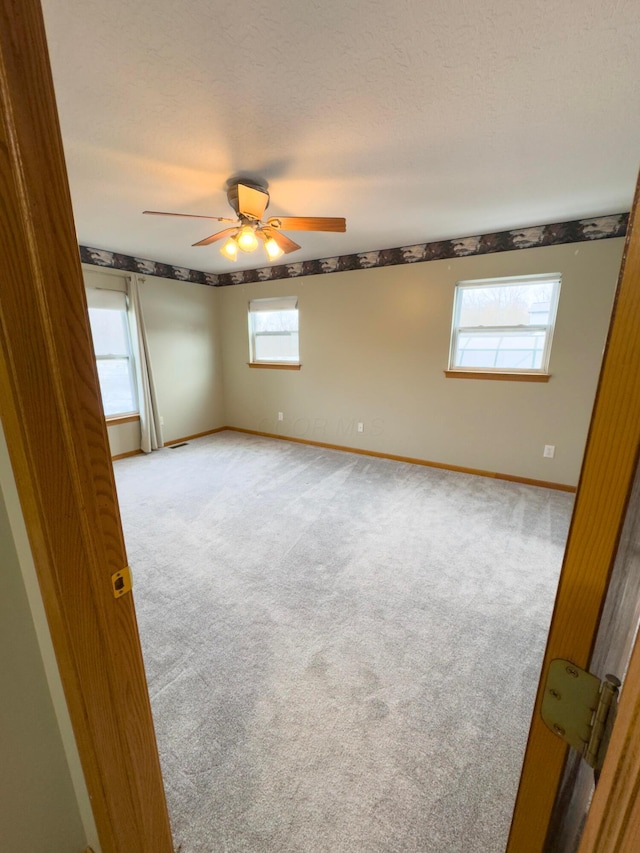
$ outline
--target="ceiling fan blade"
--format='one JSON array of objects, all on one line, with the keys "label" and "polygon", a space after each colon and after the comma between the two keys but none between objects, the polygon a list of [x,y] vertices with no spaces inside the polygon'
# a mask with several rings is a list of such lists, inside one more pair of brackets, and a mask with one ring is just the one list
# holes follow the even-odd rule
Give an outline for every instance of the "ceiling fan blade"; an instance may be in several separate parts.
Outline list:
[{"label": "ceiling fan blade", "polygon": [[282,230],[294,230],[340,232],[346,232],[346,222],[345,218],[328,217],[270,217],[267,224]]},{"label": "ceiling fan blade", "polygon": [[238,197],[238,213],[245,216],[255,219],[260,220],[264,214],[269,201],[269,194],[240,183],[237,185]]},{"label": "ceiling fan blade", "polygon": [[142,213],[148,215],[168,216],[172,216],[188,218],[194,218],[212,220],[222,222],[234,222],[237,220],[226,217],[217,217],[197,215],[193,215],[178,213],[153,211],[146,210]]},{"label": "ceiling fan blade", "polygon": [[230,237],[238,232],[238,227],[231,227],[233,228],[228,228],[214,234],[196,243],[192,244],[192,246],[206,246],[212,243],[225,238]]},{"label": "ceiling fan blade", "polygon": [[273,227],[266,225],[261,228],[261,232],[269,239],[273,239],[286,255],[301,248],[299,245]]}]

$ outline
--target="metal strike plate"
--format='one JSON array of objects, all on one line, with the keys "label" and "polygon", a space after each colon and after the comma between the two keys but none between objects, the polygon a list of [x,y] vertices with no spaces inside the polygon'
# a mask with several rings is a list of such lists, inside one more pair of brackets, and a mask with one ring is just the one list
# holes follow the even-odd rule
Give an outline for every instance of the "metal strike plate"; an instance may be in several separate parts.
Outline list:
[{"label": "metal strike plate", "polygon": [[113,574],[111,578],[114,597],[119,598],[132,590],[132,579],[130,567],[126,565],[123,569]]},{"label": "metal strike plate", "polygon": [[542,704],[541,715],[547,727],[574,748],[583,753],[591,737],[593,715],[598,706],[601,682],[597,677],[566,660],[556,659],[550,663]]}]

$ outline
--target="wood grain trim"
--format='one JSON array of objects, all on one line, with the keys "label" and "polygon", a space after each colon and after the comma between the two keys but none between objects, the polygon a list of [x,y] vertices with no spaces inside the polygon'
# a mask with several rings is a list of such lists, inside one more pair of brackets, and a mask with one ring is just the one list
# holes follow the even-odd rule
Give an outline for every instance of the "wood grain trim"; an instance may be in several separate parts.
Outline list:
[{"label": "wood grain trim", "polygon": [[562,570],[513,818],[507,853],[540,853],[543,847],[552,809],[562,774],[566,753],[564,743],[547,729],[540,716],[541,698],[550,661],[555,658],[569,659],[585,669],[590,660],[634,476],[640,440],[640,232],[636,218],[639,184],[630,221],[613,311]]},{"label": "wood grain trim", "polygon": [[640,834],[640,637],[637,637],[622,692],[616,721],[601,777],[595,792],[579,848],[579,853],[637,853]]},{"label": "wood grain trim", "polygon": [[110,591],[110,576],[127,563],[92,344],[41,10],[38,0],[0,0],[0,291],[0,411],[58,665],[103,853],[171,852],[173,848],[137,630],[132,594],[116,601]]},{"label": "wood grain trim", "polygon": [[576,487],[568,485],[482,470],[399,455],[345,446],[271,433],[231,426],[222,428],[231,431],[330,449],[413,464],[422,466],[514,482],[568,492],[576,492]]},{"label": "wood grain trim", "polygon": [[164,442],[164,447],[168,447],[175,444],[192,440],[214,434],[227,429],[227,426],[221,427],[194,434],[178,438],[168,441]]},{"label": "wood grain trim", "polygon": [[547,383],[551,378],[551,374],[496,372],[484,372],[453,370],[445,370],[444,373],[447,378],[509,381],[528,382]]},{"label": "wood grain trim", "polygon": [[111,457],[112,461],[116,461],[121,459],[128,458],[139,455],[143,455],[143,451],[140,449],[130,451],[115,455]]},{"label": "wood grain trim", "polygon": [[109,417],[106,418],[106,422],[108,427],[127,423],[140,421],[140,414],[131,414],[129,415],[125,415]]},{"label": "wood grain trim", "polygon": [[246,364],[251,368],[262,369],[295,370],[300,370],[302,365],[300,364],[267,363],[260,363],[250,362]]},{"label": "wood grain trim", "polygon": [[576,493],[578,487],[565,484],[511,475],[498,473],[493,475],[497,479],[498,479],[541,487],[572,493]]}]

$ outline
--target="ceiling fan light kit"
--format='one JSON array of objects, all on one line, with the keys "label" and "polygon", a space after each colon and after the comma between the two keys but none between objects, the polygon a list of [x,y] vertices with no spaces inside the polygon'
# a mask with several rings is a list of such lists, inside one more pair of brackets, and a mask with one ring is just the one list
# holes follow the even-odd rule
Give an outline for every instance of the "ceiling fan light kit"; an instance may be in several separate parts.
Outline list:
[{"label": "ceiling fan light kit", "polygon": [[255,228],[248,224],[244,224],[240,229],[238,234],[235,239],[240,249],[246,253],[250,253],[254,251],[258,248],[258,240],[255,232]]},{"label": "ceiling fan light kit", "polygon": [[236,260],[238,252],[238,245],[236,241],[233,237],[229,237],[225,242],[220,250],[221,254],[225,257],[231,260]]},{"label": "ceiling fan light kit", "polygon": [[[253,253],[262,241],[269,261],[275,260],[281,256],[299,250],[300,246],[284,234],[280,230],[297,230],[343,232],[347,231],[345,218],[329,217],[271,217],[264,223],[262,219],[270,201],[269,193],[263,187],[240,182],[229,185],[227,196],[230,205],[238,216],[238,222],[236,227],[227,228],[193,244],[194,247],[204,246],[225,239],[220,252],[228,260],[237,260],[239,250],[245,253]],[[228,222],[233,220],[221,217],[214,217],[154,211],[143,211],[144,214],[209,219]]]},{"label": "ceiling fan light kit", "polygon": [[272,238],[265,239],[264,244],[269,260],[275,260],[283,255],[284,251],[279,247],[276,241]]}]

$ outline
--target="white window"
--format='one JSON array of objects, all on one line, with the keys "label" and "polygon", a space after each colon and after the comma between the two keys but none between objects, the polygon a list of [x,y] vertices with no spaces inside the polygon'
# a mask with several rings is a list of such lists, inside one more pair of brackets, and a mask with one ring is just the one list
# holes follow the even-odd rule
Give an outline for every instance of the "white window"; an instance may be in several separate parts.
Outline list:
[{"label": "white window", "polygon": [[137,413],[137,400],[135,374],[131,346],[125,293],[113,290],[86,288],[90,322],[97,365],[104,412],[106,417]]},{"label": "white window", "polygon": [[251,356],[251,363],[272,363],[299,364],[298,310],[297,297],[277,297],[251,300],[249,304],[249,332]]},{"label": "white window", "polygon": [[456,284],[450,358],[449,369],[476,372],[547,373],[560,287],[560,274],[463,281]]}]

